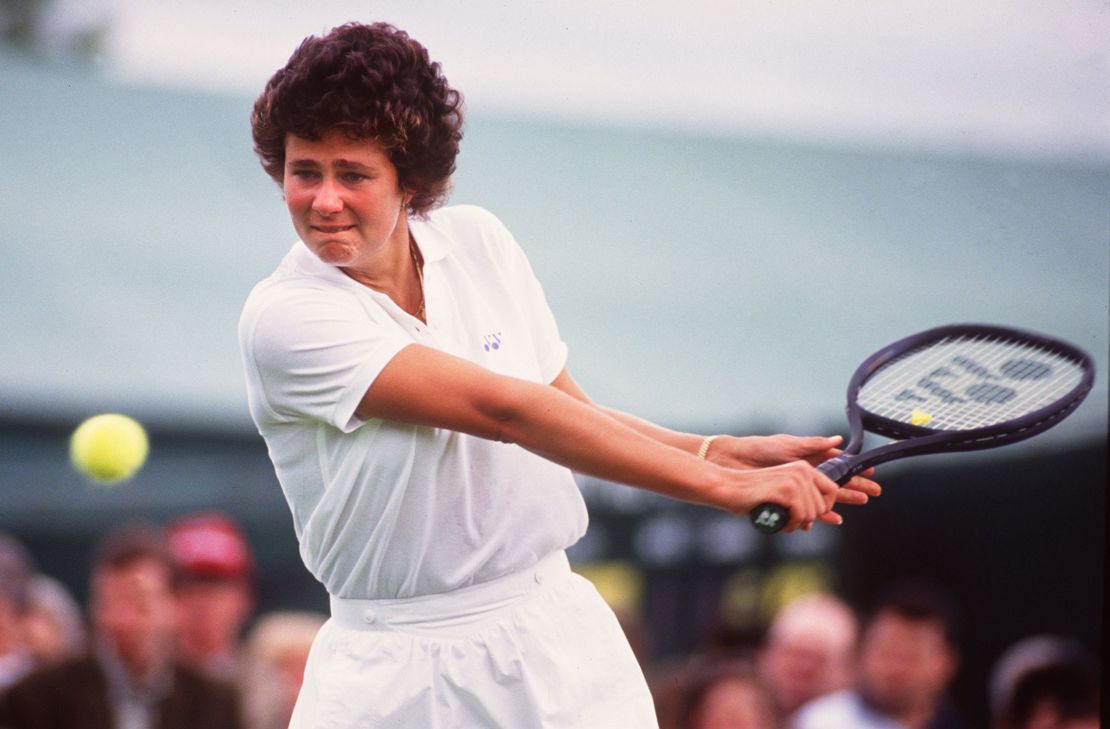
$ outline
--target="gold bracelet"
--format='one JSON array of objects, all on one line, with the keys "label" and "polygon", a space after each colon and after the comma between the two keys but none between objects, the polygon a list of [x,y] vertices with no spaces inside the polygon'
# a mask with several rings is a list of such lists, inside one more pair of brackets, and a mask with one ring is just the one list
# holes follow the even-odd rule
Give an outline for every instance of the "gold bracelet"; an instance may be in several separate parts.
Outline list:
[{"label": "gold bracelet", "polygon": [[697,453],[698,458],[702,459],[706,459],[710,446],[715,439],[720,436],[716,435],[712,435],[705,438],[702,442]]}]

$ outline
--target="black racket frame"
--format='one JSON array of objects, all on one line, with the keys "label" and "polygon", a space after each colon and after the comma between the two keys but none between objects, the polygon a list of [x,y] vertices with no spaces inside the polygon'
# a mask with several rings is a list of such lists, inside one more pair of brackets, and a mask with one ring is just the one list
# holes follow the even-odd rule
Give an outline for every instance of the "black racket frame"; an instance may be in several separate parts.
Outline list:
[{"label": "black racket frame", "polygon": [[[1068,416],[1080,405],[1092,388],[1095,375],[1094,361],[1088,353],[1070,344],[1049,336],[1025,330],[986,324],[963,323],[937,327],[914,334],[887,345],[864,360],[856,369],[847,388],[847,414],[851,436],[842,454],[816,467],[832,480],[841,484],[865,469],[891,460],[917,455],[987,449],[1021,441],[1049,429]],[[1069,392],[1049,405],[1020,417],[985,427],[959,431],[941,430],[896,421],[864,410],[858,403],[858,392],[872,376],[890,361],[928,344],[948,337],[987,336],[1017,342],[1028,342],[1075,362],[1082,370],[1081,379]],[[773,533],[785,525],[788,512],[778,504],[764,504],[751,512],[752,522],[762,531]],[[865,431],[889,438],[895,441],[860,455]]]}]

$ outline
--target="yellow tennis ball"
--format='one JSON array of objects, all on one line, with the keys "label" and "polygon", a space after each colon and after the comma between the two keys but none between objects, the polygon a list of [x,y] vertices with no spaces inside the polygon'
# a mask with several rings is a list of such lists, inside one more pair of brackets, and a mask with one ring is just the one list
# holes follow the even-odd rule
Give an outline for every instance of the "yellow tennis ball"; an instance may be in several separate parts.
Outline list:
[{"label": "yellow tennis ball", "polygon": [[914,409],[911,414],[911,424],[922,426],[927,424],[932,420],[932,416],[930,414],[920,410]]},{"label": "yellow tennis ball", "polygon": [[75,468],[96,482],[103,484],[113,484],[127,479],[134,475],[145,462],[149,449],[147,434],[141,424],[126,415],[109,413],[91,417],[80,424],[70,438],[70,458]]}]

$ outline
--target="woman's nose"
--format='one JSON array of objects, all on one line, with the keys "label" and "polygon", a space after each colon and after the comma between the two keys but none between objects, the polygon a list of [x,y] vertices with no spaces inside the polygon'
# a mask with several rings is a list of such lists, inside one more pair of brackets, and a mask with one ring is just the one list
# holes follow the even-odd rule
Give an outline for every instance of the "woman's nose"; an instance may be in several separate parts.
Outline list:
[{"label": "woman's nose", "polygon": [[340,212],[343,208],[343,202],[335,185],[325,180],[318,189],[313,199],[313,210],[321,214],[326,215],[334,214]]}]

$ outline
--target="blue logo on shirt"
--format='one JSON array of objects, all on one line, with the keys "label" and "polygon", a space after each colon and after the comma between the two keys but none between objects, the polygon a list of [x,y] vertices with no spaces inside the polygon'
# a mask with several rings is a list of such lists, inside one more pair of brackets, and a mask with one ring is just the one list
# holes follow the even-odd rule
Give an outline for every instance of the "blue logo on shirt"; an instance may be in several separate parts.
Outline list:
[{"label": "blue logo on shirt", "polygon": [[496,332],[487,335],[483,338],[485,342],[483,346],[485,351],[499,350],[501,346],[502,336],[502,332]]}]

